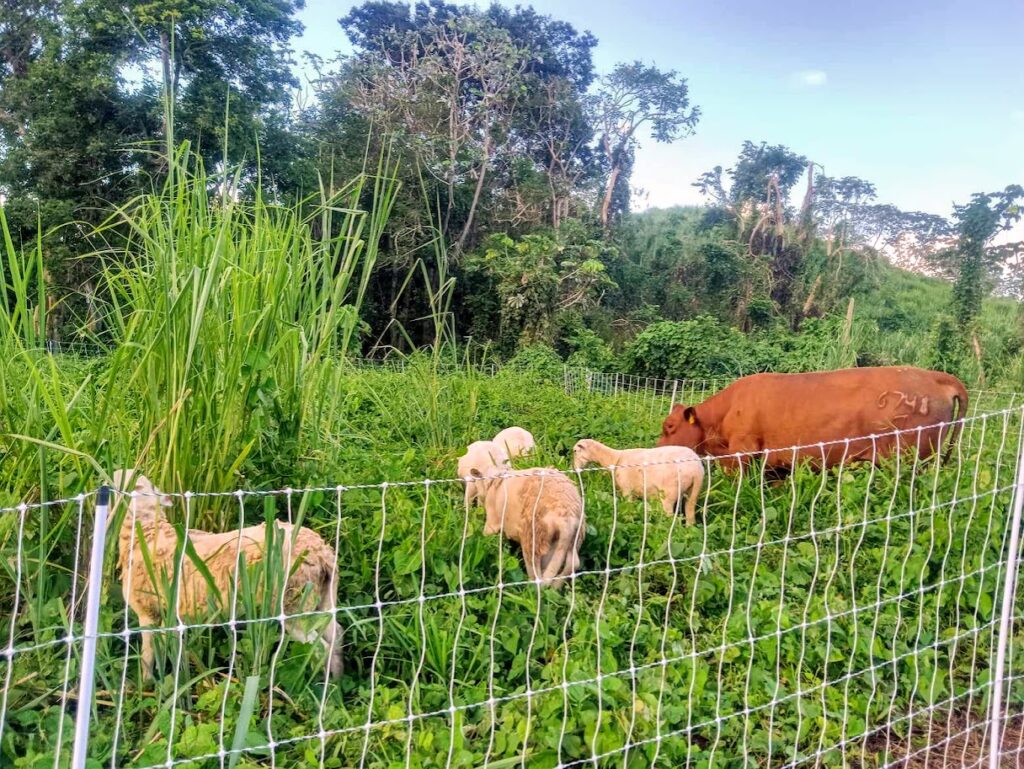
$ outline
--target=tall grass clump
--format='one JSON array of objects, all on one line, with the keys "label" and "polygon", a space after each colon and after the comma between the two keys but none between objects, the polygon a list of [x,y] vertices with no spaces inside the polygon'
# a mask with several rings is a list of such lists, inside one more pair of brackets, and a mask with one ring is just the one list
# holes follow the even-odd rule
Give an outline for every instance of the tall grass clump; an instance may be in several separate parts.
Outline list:
[{"label": "tall grass clump", "polygon": [[[383,158],[376,169],[291,206],[270,203],[257,187],[249,198],[238,195],[240,176],[216,185],[185,144],[171,161],[174,169],[161,188],[118,207],[95,235],[107,244],[92,256],[101,262],[100,323],[94,339],[110,349],[109,355],[79,382],[80,395],[64,381],[60,397],[39,398],[45,412],[11,425],[8,446],[19,466],[14,480],[25,489],[42,468],[32,460],[41,448],[74,461],[82,454],[104,468],[141,463],[163,487],[214,491],[233,487],[249,476],[267,484],[295,477],[309,416],[331,399],[340,361],[358,338],[360,310],[378,254],[378,243],[391,210],[397,185],[389,159]],[[27,379],[57,390],[58,375],[46,358],[30,352],[26,308],[34,303],[27,280],[14,284],[14,309],[5,304],[2,349],[21,362]],[[17,254],[7,238],[7,260],[30,265],[39,253]]]}]

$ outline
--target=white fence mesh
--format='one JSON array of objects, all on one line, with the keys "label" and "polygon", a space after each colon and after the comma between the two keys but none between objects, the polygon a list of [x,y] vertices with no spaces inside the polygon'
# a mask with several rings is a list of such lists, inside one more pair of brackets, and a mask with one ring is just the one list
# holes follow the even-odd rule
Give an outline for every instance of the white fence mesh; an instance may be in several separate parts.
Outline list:
[{"label": "white fence mesh", "polygon": [[[165,565],[168,595],[180,595],[200,560],[225,591],[199,607],[168,600],[163,615],[144,623],[120,598],[126,576],[115,568],[120,537],[137,554],[136,528],[114,519],[107,540],[89,740],[89,758],[101,766],[528,767],[986,766],[1003,587],[1022,554],[1011,550],[1012,503],[1023,448],[1020,407],[967,418],[960,441],[946,465],[907,452],[872,464],[843,464],[826,472],[804,467],[781,479],[755,460],[732,476],[706,461],[697,527],[664,513],[655,498],[625,498],[613,482],[621,467],[567,473],[582,494],[587,528],[578,572],[559,592],[528,580],[519,546],[481,533],[483,511],[463,509],[461,480],[439,480],[279,491],[173,495],[168,516],[178,527],[168,550],[147,542],[146,569],[155,574]],[[94,497],[0,510],[0,644],[0,761],[29,753],[50,757],[33,765],[66,766],[78,703],[83,608]],[[335,607],[288,610],[276,570],[256,564],[216,571],[216,562],[237,563],[238,537],[228,536],[212,551],[200,543],[199,530],[223,531],[272,519],[313,527],[336,554]],[[1024,612],[1013,582],[1002,703],[1000,765],[1017,766],[1024,748]],[[344,674],[335,681],[328,674],[324,644],[310,634],[334,617],[344,627]],[[139,659],[144,635],[154,640],[155,679],[145,679]]]}]

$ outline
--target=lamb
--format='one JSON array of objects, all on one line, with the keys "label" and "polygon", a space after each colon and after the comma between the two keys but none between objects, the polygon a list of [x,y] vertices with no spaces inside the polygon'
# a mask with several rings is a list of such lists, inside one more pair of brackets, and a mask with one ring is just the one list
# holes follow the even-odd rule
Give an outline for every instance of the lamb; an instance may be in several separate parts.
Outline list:
[{"label": "lamb", "polygon": [[592,463],[607,467],[614,467],[613,476],[617,487],[623,495],[636,497],[661,496],[663,508],[669,516],[676,510],[681,496],[686,495],[685,511],[687,524],[692,525],[696,522],[696,506],[704,479],[703,463],[692,449],[680,446],[615,450],[595,440],[583,439],[574,446],[573,466],[577,471]]},{"label": "lamb", "polygon": [[[125,602],[135,611],[142,627],[158,626],[171,600],[175,571],[180,567],[176,610],[181,618],[208,616],[212,609],[229,609],[238,579],[238,569],[264,560],[269,539],[265,523],[219,534],[189,528],[188,536],[195,553],[204,561],[216,589],[188,555],[175,554],[180,540],[174,527],[167,521],[163,509],[172,505],[170,497],[159,491],[144,475],[120,469],[113,474],[114,488],[122,494],[130,493],[129,507],[120,529],[118,566]],[[344,631],[334,618],[337,565],[337,555],[314,530],[277,521],[273,537],[287,566],[283,603],[284,613],[291,615],[319,611],[331,614],[329,622],[321,632],[308,628],[309,618],[285,620],[285,628],[291,637],[305,643],[313,643],[318,635],[329,654],[328,667],[333,678],[341,677],[343,666],[341,644]],[[142,633],[142,665],[145,678],[152,678],[154,659],[152,633]],[[271,605],[279,606],[280,596],[275,596]]]},{"label": "lamb", "polygon": [[483,473],[501,473],[511,469],[508,452],[494,441],[477,441],[467,446],[467,451],[458,461],[458,476],[465,481],[465,508],[467,513],[471,507],[482,495],[482,490],[471,476],[471,469],[475,467]]},{"label": "lamb", "polygon": [[509,457],[513,458],[530,453],[535,449],[535,440],[531,433],[521,427],[513,426],[500,431],[492,441],[505,449]]},{"label": "lamb", "polygon": [[523,551],[526,570],[530,579],[557,588],[580,567],[579,548],[585,534],[585,523],[582,500],[576,485],[555,468],[536,468],[485,475],[481,469],[474,467],[469,471],[482,488],[486,518],[483,534],[492,535],[502,531],[506,537],[519,543]]}]

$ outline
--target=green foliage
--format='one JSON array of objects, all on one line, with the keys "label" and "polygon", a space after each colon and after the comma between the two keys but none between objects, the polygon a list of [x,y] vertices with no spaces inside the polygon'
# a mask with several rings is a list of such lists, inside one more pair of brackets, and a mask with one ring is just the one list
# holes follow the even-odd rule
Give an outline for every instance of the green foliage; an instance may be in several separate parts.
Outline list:
[{"label": "green foliage", "polygon": [[600,336],[590,329],[581,326],[571,333],[564,337],[565,343],[572,351],[566,360],[567,366],[602,372],[614,371],[617,366],[616,356],[611,348]]},{"label": "green foliage", "polygon": [[930,341],[931,355],[927,364],[933,368],[951,373],[957,376],[970,380],[965,374],[968,353],[964,337],[959,328],[955,319],[949,315],[940,315],[934,322],[930,335]]},{"label": "green foliage", "polygon": [[648,376],[685,379],[692,378],[733,377],[753,373],[764,368],[766,363],[766,350],[737,329],[727,326],[710,316],[699,316],[691,320],[675,322],[666,321],[653,324],[638,334],[626,347],[623,354],[624,363],[630,372]]},{"label": "green foliage", "polygon": [[521,348],[508,362],[505,367],[508,371],[525,375],[526,379],[547,383],[562,382],[564,373],[564,365],[562,360],[554,349],[542,343],[536,343]]},{"label": "green foliage", "polygon": [[759,203],[769,203],[771,195],[770,186],[775,183],[784,201],[807,166],[807,158],[796,153],[781,145],[768,145],[765,141],[757,145],[747,139],[743,144],[734,167],[724,172],[731,178],[731,185],[727,191],[724,186],[722,166],[718,166],[702,175],[694,185],[701,193],[709,196],[718,203],[735,206],[747,201]]},{"label": "green foliage", "polygon": [[605,261],[615,254],[603,241],[582,238],[576,239],[567,234],[535,232],[516,240],[506,235],[496,233],[487,240],[482,254],[474,257],[468,265],[491,278],[501,301],[500,318],[501,337],[529,344],[539,341],[553,343],[559,315],[569,312],[580,312],[596,304],[601,291],[614,284],[608,276]]}]

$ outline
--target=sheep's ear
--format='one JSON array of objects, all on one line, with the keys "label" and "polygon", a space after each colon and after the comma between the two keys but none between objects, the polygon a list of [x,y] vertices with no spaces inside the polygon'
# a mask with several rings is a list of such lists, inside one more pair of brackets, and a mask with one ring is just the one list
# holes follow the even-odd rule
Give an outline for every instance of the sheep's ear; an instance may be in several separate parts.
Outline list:
[{"label": "sheep's ear", "polygon": [[173,506],[173,501],[170,495],[165,494],[161,492],[159,496],[159,504],[163,507],[169,508]]},{"label": "sheep's ear", "polygon": [[476,478],[482,478],[483,476],[479,469],[474,467],[470,469],[470,475]]}]

